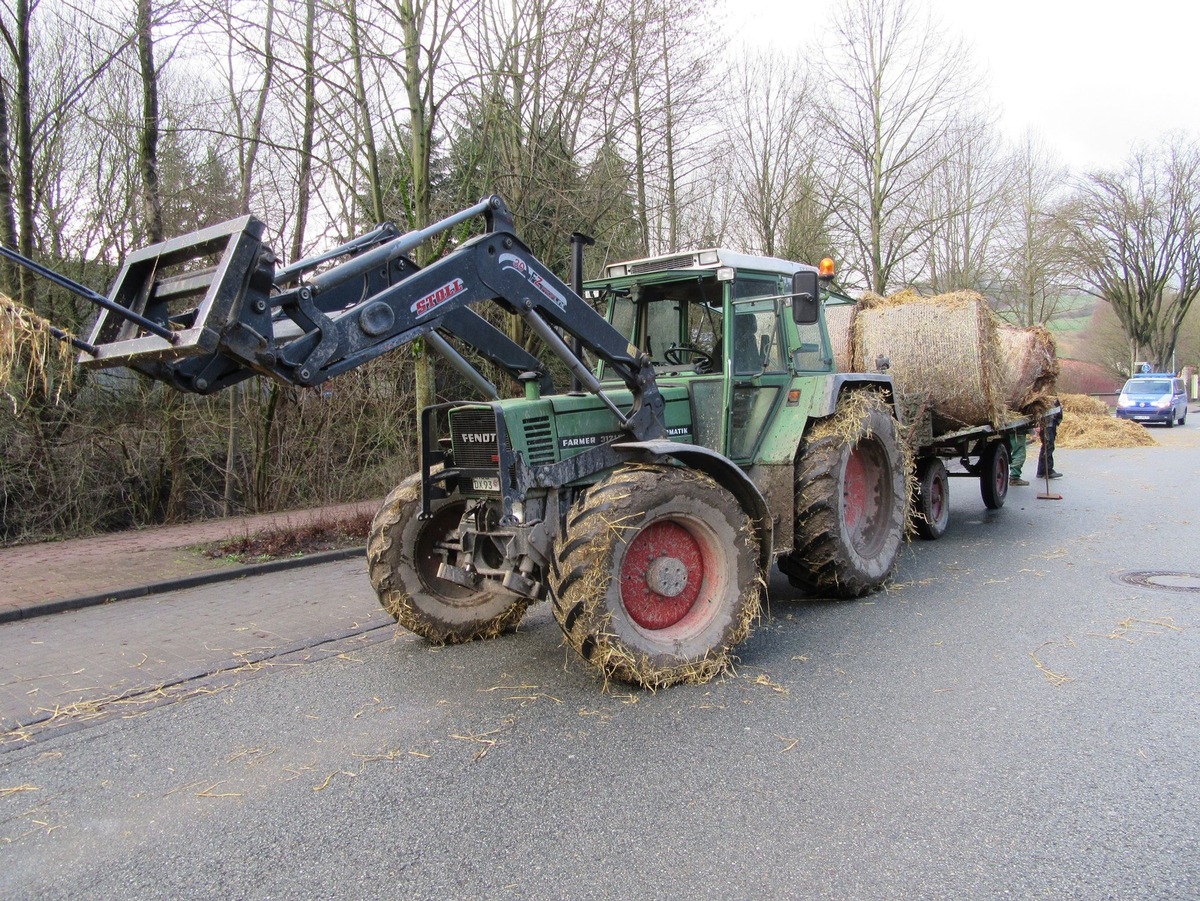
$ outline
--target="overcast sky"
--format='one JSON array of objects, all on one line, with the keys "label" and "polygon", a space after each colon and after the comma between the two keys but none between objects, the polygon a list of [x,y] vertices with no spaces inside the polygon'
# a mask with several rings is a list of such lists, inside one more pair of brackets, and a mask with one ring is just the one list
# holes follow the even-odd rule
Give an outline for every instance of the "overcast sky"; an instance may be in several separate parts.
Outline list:
[{"label": "overcast sky", "polygon": [[[1007,136],[1016,138],[1030,128],[1074,170],[1118,167],[1137,140],[1151,141],[1176,128],[1200,136],[1200,4],[1188,0],[1146,0],[1118,4],[1109,0],[909,0],[919,9],[922,3],[940,20],[949,37],[961,36],[968,44],[988,77],[988,96],[1001,115],[1000,125]],[[828,22],[839,6],[837,0],[731,0],[730,19],[734,29],[743,15],[742,36],[748,41],[795,48],[820,35],[821,23]]]}]

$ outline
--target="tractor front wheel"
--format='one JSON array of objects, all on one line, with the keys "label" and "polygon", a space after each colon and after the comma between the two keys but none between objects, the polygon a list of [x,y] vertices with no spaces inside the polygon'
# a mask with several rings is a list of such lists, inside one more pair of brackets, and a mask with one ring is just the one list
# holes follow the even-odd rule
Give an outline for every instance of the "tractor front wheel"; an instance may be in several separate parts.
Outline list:
[{"label": "tractor front wheel", "polygon": [[672,466],[636,466],[618,470],[587,490],[569,513],[565,533],[555,550],[553,610],[569,644],[586,660],[613,678],[653,688],[684,682],[704,682],[729,668],[732,649],[744,641],[758,612],[760,586],[759,541],[750,520],[731,493],[704,474]]},{"label": "tractor front wheel", "polygon": [[446,559],[438,546],[453,539],[466,507],[466,500],[456,495],[433,502],[431,519],[421,520],[421,483],[418,475],[405,479],[387,498],[372,523],[367,552],[370,578],[380,602],[401,626],[437,644],[455,644],[479,638],[491,638],[516,627],[530,601],[507,591],[491,580],[485,579],[471,588],[438,577],[438,565]]},{"label": "tractor front wheel", "polygon": [[835,415],[815,425],[802,442],[796,466],[794,540],[794,551],[779,563],[792,585],[811,594],[843,598],[859,597],[882,586],[899,557],[907,523],[910,493],[906,484],[906,458],[902,448],[897,421],[886,401],[877,392],[858,391],[843,398]]}]

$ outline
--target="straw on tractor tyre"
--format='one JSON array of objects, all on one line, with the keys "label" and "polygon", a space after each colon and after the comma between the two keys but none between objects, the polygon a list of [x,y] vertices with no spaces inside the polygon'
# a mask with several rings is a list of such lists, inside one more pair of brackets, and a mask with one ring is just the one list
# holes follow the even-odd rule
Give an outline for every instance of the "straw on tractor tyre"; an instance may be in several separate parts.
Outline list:
[{"label": "straw on tractor tyre", "polygon": [[949,518],[949,480],[946,468],[941,459],[936,457],[928,457],[919,461],[917,468],[916,490],[913,505],[913,517],[915,530],[920,537],[927,540],[937,540],[947,529]]},{"label": "straw on tractor tyre", "polygon": [[682,682],[704,682],[729,668],[732,650],[745,640],[759,609],[760,585],[759,540],[748,517],[732,494],[706,475],[691,470],[658,465],[626,467],[613,473],[589,489],[572,507],[552,565],[553,612],[571,647],[608,677],[654,689]]},{"label": "straw on tractor tyre", "polygon": [[814,426],[801,444],[796,466],[794,552],[780,559],[780,567],[793,586],[813,595],[842,598],[859,597],[882,586],[898,560],[908,519],[910,492],[907,483],[908,457],[900,439],[898,424],[887,402],[875,392],[859,391],[844,397],[834,415]]},{"label": "straw on tractor tyre", "polygon": [[477,587],[468,587],[437,577],[438,566],[445,558],[436,551],[437,545],[453,535],[467,503],[457,495],[432,502],[432,518],[421,521],[421,486],[418,474],[405,479],[386,499],[372,523],[367,550],[370,578],[382,606],[405,628],[437,644],[454,644],[481,638],[493,638],[518,626],[530,600],[510,593],[491,580],[483,579]]},{"label": "straw on tractor tyre", "polygon": [[989,442],[981,454],[978,466],[982,499],[988,509],[999,509],[1004,505],[1010,481],[1010,454],[1007,442],[1003,440]]}]

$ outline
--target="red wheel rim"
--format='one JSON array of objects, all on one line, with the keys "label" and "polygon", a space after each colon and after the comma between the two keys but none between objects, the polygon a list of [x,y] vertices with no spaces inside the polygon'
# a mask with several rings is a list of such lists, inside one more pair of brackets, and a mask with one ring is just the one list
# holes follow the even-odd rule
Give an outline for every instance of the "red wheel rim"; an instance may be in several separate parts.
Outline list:
[{"label": "red wheel rim", "polygon": [[945,502],[944,483],[940,478],[934,477],[930,486],[930,491],[929,504],[931,517],[935,523],[941,520]]},{"label": "red wheel rim", "polygon": [[854,447],[847,458],[842,483],[843,523],[850,541],[858,552],[865,555],[873,554],[881,547],[889,534],[887,510],[891,503],[892,494],[887,472],[887,456],[878,443],[863,439]]},{"label": "red wheel rim", "polygon": [[847,461],[843,485],[843,499],[844,521],[851,534],[858,534],[860,521],[866,516],[868,500],[868,478],[865,464],[860,449],[856,447],[851,453]]},{"label": "red wheel rim", "polygon": [[654,522],[637,534],[626,551],[620,568],[620,585],[622,602],[631,619],[639,626],[648,630],[661,630],[677,625],[689,614],[699,596],[705,575],[702,545],[686,528],[673,521]]}]

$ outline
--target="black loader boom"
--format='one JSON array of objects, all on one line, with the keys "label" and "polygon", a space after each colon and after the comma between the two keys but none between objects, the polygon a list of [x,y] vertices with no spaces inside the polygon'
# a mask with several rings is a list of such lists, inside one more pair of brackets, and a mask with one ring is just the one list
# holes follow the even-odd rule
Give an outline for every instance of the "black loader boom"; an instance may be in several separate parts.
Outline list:
[{"label": "black loader boom", "polygon": [[[522,318],[583,384],[603,398],[596,376],[554,329],[566,332],[618,374],[635,398],[628,413],[608,404],[632,438],[663,437],[662,406],[648,358],[640,353],[582,298],[540,263],[514,233],[511,215],[501,198],[492,196],[422,230],[401,234],[388,224],[332,250],[276,271],[274,254],[262,241],[264,225],[249,215],[148,247],[128,255],[78,359],[84,367],[127,366],[187,392],[210,394],[256,373],[290,385],[313,386],[421,337],[489,398],[499,398],[498,390],[445,339],[454,337],[519,380],[536,379],[542,391],[551,390],[547,367],[470,308],[489,301]],[[487,231],[426,268],[419,268],[407,254],[423,242],[478,215],[486,219]]]}]

